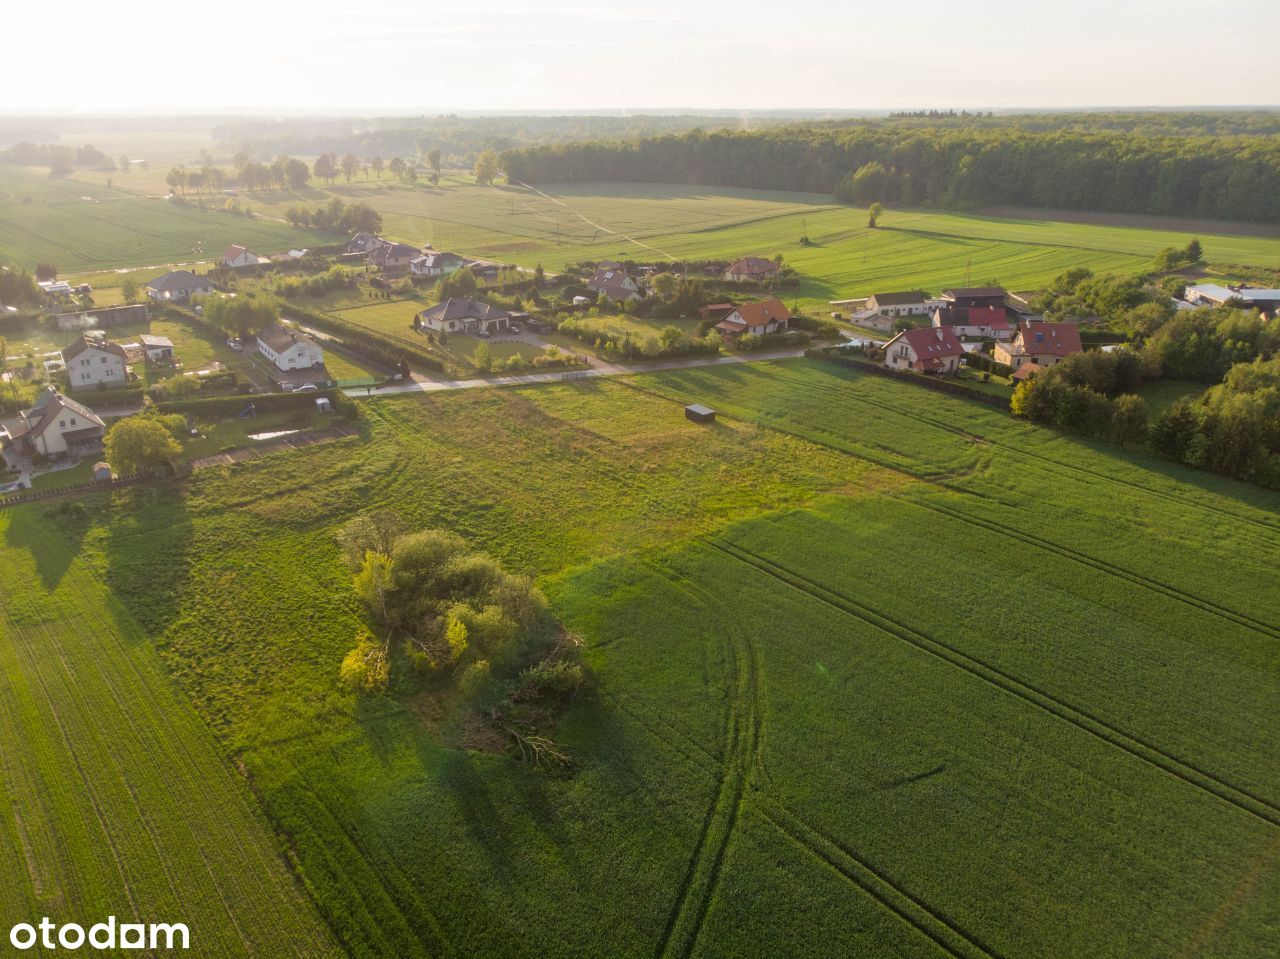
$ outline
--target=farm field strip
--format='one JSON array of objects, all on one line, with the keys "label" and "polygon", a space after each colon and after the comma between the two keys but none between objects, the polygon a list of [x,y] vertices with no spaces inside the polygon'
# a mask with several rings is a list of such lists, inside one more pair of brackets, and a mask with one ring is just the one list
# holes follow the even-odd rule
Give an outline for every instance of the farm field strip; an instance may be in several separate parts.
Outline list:
[{"label": "farm field strip", "polygon": [[1102,718],[994,665],[965,652],[952,644],[920,631],[774,560],[765,557],[718,537],[705,537],[706,542],[727,555],[825,604],[961,669],[982,681],[1082,730],[1087,733],[1275,827],[1280,827],[1280,804],[1227,781]]},{"label": "farm field strip", "polygon": [[25,787],[13,797],[15,818],[21,802],[31,856],[48,873],[31,877],[35,898],[63,897],[61,908],[96,919],[121,910],[139,921],[186,921],[195,944],[207,955],[328,955],[332,943],[293,883],[260,816],[188,705],[175,700],[166,680],[147,666],[148,647],[130,648],[107,615],[109,601],[69,555],[55,590],[46,594],[33,580],[23,581],[17,561],[0,589],[0,645],[6,668],[0,693],[24,733],[10,732],[10,741],[28,744],[19,759],[6,753],[4,767],[23,771],[7,782]]}]

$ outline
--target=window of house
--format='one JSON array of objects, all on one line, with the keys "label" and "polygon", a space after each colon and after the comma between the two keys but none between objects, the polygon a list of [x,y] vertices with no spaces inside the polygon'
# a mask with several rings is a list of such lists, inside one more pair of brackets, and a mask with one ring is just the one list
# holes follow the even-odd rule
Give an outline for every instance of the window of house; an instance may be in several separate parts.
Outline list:
[{"label": "window of house", "polygon": [[64,420],[60,420],[59,423],[59,428],[65,428],[66,426],[66,421]]}]

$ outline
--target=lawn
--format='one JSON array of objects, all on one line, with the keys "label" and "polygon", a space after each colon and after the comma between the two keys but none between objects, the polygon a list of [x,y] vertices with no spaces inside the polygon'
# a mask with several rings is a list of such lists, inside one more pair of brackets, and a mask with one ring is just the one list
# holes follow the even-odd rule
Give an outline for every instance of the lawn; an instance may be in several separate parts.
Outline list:
[{"label": "lawn", "polygon": [[[246,774],[336,937],[354,954],[509,956],[614,955],[1227,956],[1274,954],[1280,779],[1276,730],[1280,495],[1075,440],[963,400],[812,361],[785,361],[556,384],[367,400],[362,435],[199,474],[173,494],[139,489],[83,497],[83,511],[42,518],[137,624],[177,685]],[[446,526],[541,582],[560,617],[584,639],[594,681],[554,733],[575,761],[564,773],[535,772],[511,757],[449,746],[396,697],[354,698],[335,678],[361,620],[332,533],[348,516],[375,506],[396,508],[418,526]],[[687,423],[680,406],[696,400],[721,410],[713,427]]]},{"label": "lawn", "polygon": [[1154,422],[1178,400],[1185,397],[1198,398],[1208,388],[1207,384],[1190,381],[1161,379],[1142,384],[1137,391],[1147,402],[1149,420]]},{"label": "lawn", "polygon": [[174,685],[137,623],[79,557],[76,543],[48,538],[48,507],[36,505],[0,512],[0,707],[4,735],[0,739],[5,815],[0,818],[0,858],[6,880],[0,893],[0,912],[6,927],[47,915],[88,925],[114,914],[119,922],[183,922],[189,927],[192,949],[207,957],[339,955],[321,918],[296,884],[245,779],[234,769],[185,696]]}]

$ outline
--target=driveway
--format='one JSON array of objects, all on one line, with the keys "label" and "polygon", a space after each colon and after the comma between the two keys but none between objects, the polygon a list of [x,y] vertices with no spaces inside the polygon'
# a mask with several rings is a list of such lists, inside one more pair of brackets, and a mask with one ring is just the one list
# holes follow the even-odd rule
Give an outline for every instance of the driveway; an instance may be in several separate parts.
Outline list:
[{"label": "driveway", "polygon": [[[500,386],[527,385],[596,377],[703,367],[730,365],[802,357],[804,349],[789,350],[653,361],[639,364],[610,364],[600,360],[596,366],[552,372],[504,375],[447,381],[431,380],[414,373],[413,381],[375,390],[378,395],[442,391]],[[345,391],[352,397],[364,397],[373,393],[365,388],[356,388]]]}]

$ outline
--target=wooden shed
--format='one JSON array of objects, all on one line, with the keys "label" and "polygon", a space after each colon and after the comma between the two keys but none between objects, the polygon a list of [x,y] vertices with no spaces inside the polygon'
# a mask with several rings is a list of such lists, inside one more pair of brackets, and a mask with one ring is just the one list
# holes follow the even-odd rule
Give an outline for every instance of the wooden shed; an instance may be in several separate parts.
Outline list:
[{"label": "wooden shed", "polygon": [[716,418],[716,411],[708,407],[698,404],[685,405],[685,415],[688,420],[698,423],[714,423]]}]

